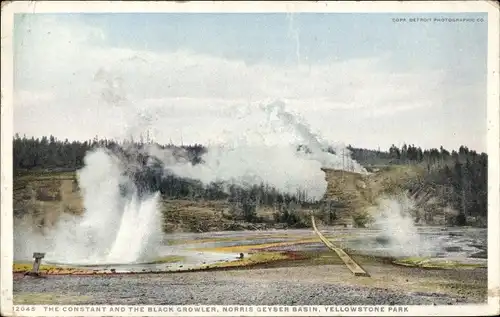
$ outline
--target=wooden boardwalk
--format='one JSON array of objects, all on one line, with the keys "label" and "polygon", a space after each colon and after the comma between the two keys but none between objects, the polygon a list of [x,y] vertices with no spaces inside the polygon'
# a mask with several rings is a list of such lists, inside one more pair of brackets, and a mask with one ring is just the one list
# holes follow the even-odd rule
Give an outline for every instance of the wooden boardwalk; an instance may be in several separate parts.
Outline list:
[{"label": "wooden boardwalk", "polygon": [[369,277],[370,275],[357,264],[344,250],[334,245],[317,229],[314,216],[311,217],[313,228],[315,232],[326,246],[332,250],[337,253],[337,254],[351,271],[355,276],[364,276]]}]

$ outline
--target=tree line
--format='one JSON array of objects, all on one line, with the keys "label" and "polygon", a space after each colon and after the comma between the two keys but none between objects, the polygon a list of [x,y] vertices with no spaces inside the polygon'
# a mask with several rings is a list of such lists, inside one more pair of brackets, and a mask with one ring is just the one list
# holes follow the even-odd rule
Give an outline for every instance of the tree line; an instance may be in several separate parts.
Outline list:
[{"label": "tree line", "polygon": [[[15,135],[13,142],[13,169],[15,174],[20,175],[24,173],[74,171],[83,167],[85,154],[93,149],[100,148],[107,149],[120,158],[125,167],[125,172],[133,180],[139,195],[147,195],[153,192],[160,192],[164,199],[184,199],[225,200],[229,202],[233,218],[248,221],[260,221],[256,212],[259,206],[273,207],[280,211],[275,215],[275,220],[293,225],[300,225],[300,219],[289,211],[288,206],[310,206],[315,205],[308,198],[306,192],[298,192],[294,194],[283,193],[265,183],[244,188],[235,185],[216,182],[206,185],[197,180],[178,177],[169,171],[160,160],[150,156],[147,151],[142,151],[150,142],[127,140],[121,142],[113,140],[96,138],[84,141],[77,141],[59,140],[53,136],[37,138]],[[170,144],[164,145],[154,144],[161,149],[170,149],[188,159],[192,165],[203,163],[202,157],[207,149],[200,144],[177,146]],[[130,189],[122,185],[121,190],[124,195]]]},{"label": "tree line", "polygon": [[[80,141],[59,140],[53,136],[44,136],[39,138],[20,136],[16,134],[13,141],[13,169],[16,174],[37,171],[73,171],[83,167],[85,154],[94,148],[106,148],[122,158],[125,163],[136,168],[127,170],[141,193],[159,191],[165,199],[188,199],[227,200],[231,205],[235,217],[250,221],[256,221],[256,209],[260,206],[274,207],[278,211],[275,216],[276,221],[295,224],[300,222],[295,213],[297,206],[324,209],[326,202],[311,202],[304,191],[292,195],[280,192],[265,183],[245,188],[221,183],[205,185],[196,180],[181,178],[168,172],[168,168],[141,149],[153,142],[149,140],[128,140],[120,141],[95,138],[90,140]],[[418,182],[409,183],[406,188],[411,191],[417,191],[424,186],[436,189],[444,192],[449,205],[460,212],[457,224],[463,224],[468,216],[485,218],[487,214],[487,154],[470,150],[464,146],[450,152],[443,148],[422,149],[413,145],[404,145],[400,147],[393,145],[386,151],[356,148],[349,146],[352,158],[368,168],[393,165],[410,164],[422,165],[426,172]],[[192,164],[201,164],[206,148],[200,144],[177,146],[170,144],[164,145],[154,144],[162,149],[181,150]],[[305,150],[300,147],[296,150]]]},{"label": "tree line", "polygon": [[408,183],[405,187],[410,191],[415,192],[425,187],[438,192],[448,205],[459,212],[455,224],[465,225],[467,217],[479,217],[486,221],[487,215],[488,183],[488,157],[486,153],[479,153],[464,146],[460,146],[458,150],[448,151],[442,147],[423,150],[419,147],[404,144],[401,148],[393,145],[385,152],[349,147],[353,158],[365,166],[380,167],[386,165],[393,165],[410,164],[419,165],[424,168],[425,172],[419,181]]}]

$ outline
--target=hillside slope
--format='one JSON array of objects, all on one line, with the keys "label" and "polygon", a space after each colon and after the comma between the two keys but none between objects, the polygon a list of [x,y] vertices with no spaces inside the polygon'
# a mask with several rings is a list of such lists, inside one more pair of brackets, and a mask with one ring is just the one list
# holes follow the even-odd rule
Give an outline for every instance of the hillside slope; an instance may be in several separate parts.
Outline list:
[{"label": "hillside slope", "polygon": [[[421,212],[426,213],[433,212],[433,203],[443,199],[431,195],[424,197],[420,196],[421,193],[428,193],[424,187],[416,196],[404,189],[419,184],[424,170],[421,166],[415,165],[395,165],[382,168],[370,174],[366,175],[343,171],[335,170],[325,170],[328,185],[325,199],[335,201],[337,206],[337,222],[343,224],[362,225],[370,222],[370,208],[376,205],[379,199],[384,197],[388,198],[395,197],[407,197],[415,199],[416,206]],[[414,217],[417,211],[413,210]],[[442,219],[438,222],[444,222]],[[432,224],[436,221],[430,221]]]},{"label": "hillside slope", "polygon": [[[332,204],[336,216],[331,225],[362,226],[370,223],[370,207],[375,205],[378,199],[387,195],[413,195],[405,192],[404,186],[411,182],[418,183],[423,168],[413,165],[386,167],[367,175],[335,170],[324,170],[326,179],[328,184],[324,199]],[[17,218],[29,219],[37,227],[49,226],[55,223],[61,213],[69,213],[79,215],[85,211],[77,183],[76,173],[64,172],[66,173],[49,173],[19,176],[14,178],[14,212]],[[275,228],[281,228],[286,225],[277,223],[273,218],[274,209],[269,207],[258,207],[256,212],[260,223],[248,223],[233,219],[230,212],[230,204],[222,200],[211,201],[203,200],[181,200],[163,199],[162,204],[162,209],[164,216],[164,230],[168,232],[179,231],[206,231]],[[428,195],[419,201],[418,206],[424,214],[436,214],[436,202],[441,200],[440,197]],[[304,224],[308,225],[308,215],[313,209],[300,209],[296,212],[304,219]],[[443,223],[444,220],[426,216],[421,218],[430,223]]]}]

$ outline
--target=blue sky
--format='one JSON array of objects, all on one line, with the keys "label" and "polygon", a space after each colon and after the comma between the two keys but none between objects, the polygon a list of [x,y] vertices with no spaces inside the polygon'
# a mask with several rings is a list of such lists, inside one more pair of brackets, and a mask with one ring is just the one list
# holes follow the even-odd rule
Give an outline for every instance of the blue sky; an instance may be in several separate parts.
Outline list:
[{"label": "blue sky", "polygon": [[462,22],[450,23],[403,23],[393,22],[393,18],[402,17],[439,18],[443,17],[487,19],[487,14],[407,14],[305,13],[287,14],[279,13],[257,14],[245,13],[235,14],[185,13],[171,14],[157,13],[127,14],[96,14],[76,15],[76,18],[101,28],[108,38],[106,45],[155,50],[170,50],[187,49],[227,58],[243,59],[247,62],[263,62],[280,63],[286,61],[296,62],[294,54],[296,43],[293,32],[298,32],[301,54],[312,62],[318,63],[331,58],[344,59],[361,58],[388,53],[394,54],[397,62],[406,65],[410,62],[419,66],[432,67],[459,62],[467,58],[481,56],[484,64],[487,39],[487,24]]},{"label": "blue sky", "polygon": [[[84,82],[101,69],[124,85],[136,104],[150,105],[153,98],[156,108],[162,108],[162,101],[171,106],[170,98],[185,96],[197,99],[184,106],[177,102],[173,107],[188,109],[214,104],[213,99],[224,100],[224,105],[269,98],[279,98],[282,86],[282,96],[295,100],[290,106],[330,138],[338,137],[346,142],[368,147],[386,147],[392,143],[408,142],[430,146],[456,146],[462,141],[474,148],[485,150],[487,15],[479,13],[455,14],[414,14],[304,13],[291,15],[282,13],[250,14],[123,13],[119,14],[31,14],[16,17],[16,89],[33,102],[34,95],[41,94],[55,103],[50,107],[67,109],[68,89],[75,89],[74,85],[64,88],[70,78]],[[394,17],[415,18],[482,18],[485,22],[393,22]],[[32,134],[44,131],[32,127],[34,111],[22,113],[17,126]],[[156,66],[124,66],[123,58],[134,55]],[[188,83],[207,90],[203,96],[182,89]],[[323,129],[319,126],[329,112],[339,130],[335,131],[330,124]],[[439,136],[436,142],[430,136],[415,137],[415,129],[422,129]],[[62,134],[63,129],[46,126],[47,133]],[[376,120],[369,116],[381,109],[388,115],[379,115]],[[307,110],[310,104],[316,105],[316,116]],[[220,85],[206,88],[204,84],[215,80]],[[76,105],[80,88],[70,97]],[[310,67],[307,73],[296,70],[298,66]],[[359,131],[345,132],[354,125],[359,125]],[[359,111],[355,102],[368,105]],[[349,90],[361,92],[354,99]],[[231,91],[224,95],[226,86],[231,84]],[[98,133],[106,133],[102,122]],[[148,85],[141,90],[138,86],[146,81]],[[253,87],[259,81],[267,87]],[[82,130],[92,130],[91,126],[82,126]],[[89,96],[81,96],[81,104]],[[327,83],[336,88],[329,91]],[[252,77],[261,72],[262,78]],[[390,108],[394,103],[395,111],[391,113]],[[434,131],[440,124],[442,130]],[[331,97],[330,103],[323,101]]]}]

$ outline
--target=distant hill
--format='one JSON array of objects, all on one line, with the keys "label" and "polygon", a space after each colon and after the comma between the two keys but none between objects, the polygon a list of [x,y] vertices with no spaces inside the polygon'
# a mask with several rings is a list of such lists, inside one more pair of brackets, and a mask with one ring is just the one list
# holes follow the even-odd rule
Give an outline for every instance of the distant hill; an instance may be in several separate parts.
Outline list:
[{"label": "distant hill", "polygon": [[[150,167],[132,175],[144,191],[161,191],[165,231],[197,231],[297,227],[309,227],[309,213],[314,212],[323,224],[363,226],[370,224],[370,207],[377,203],[377,199],[389,195],[402,195],[411,197],[418,203],[412,213],[418,223],[486,226],[487,215],[487,154],[479,154],[462,146],[458,151],[449,152],[442,148],[426,150],[406,145],[401,148],[392,147],[386,152],[349,147],[353,158],[373,173],[367,175],[335,170],[324,170],[328,185],[326,195],[320,202],[309,202],[305,196],[286,195],[264,184],[244,189],[233,186],[229,193],[222,190],[221,184],[203,185],[199,182],[178,178],[173,175],[161,179]],[[52,137],[26,139],[18,136],[14,140],[14,212],[17,218],[28,217],[38,226],[50,225],[55,222],[61,213],[81,214],[84,210],[78,187],[75,170],[83,166],[83,155],[93,147],[105,147],[122,155],[129,160],[144,162],[148,158],[129,150],[140,148],[144,143],[120,143],[113,141],[96,139],[84,142],[59,141]],[[185,150],[193,164],[201,163],[205,148],[200,145],[177,147],[168,144],[164,148],[173,148]]]}]

